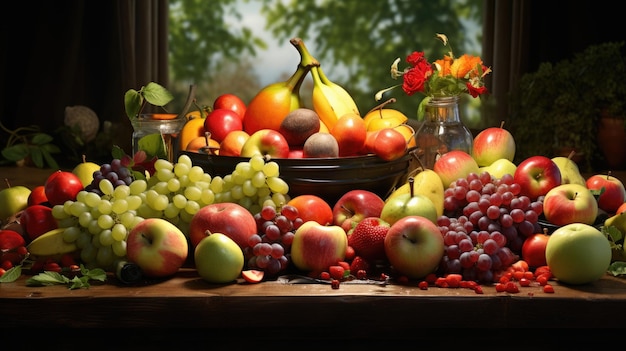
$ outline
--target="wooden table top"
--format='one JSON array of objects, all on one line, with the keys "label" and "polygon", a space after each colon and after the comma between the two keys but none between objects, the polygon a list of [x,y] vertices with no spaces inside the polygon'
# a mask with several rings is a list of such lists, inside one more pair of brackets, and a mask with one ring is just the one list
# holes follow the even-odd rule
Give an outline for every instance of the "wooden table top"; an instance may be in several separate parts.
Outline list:
[{"label": "wooden table top", "polygon": [[[337,290],[327,284],[307,283],[279,279],[258,284],[235,283],[223,285],[210,284],[202,280],[193,268],[184,268],[172,278],[131,286],[121,284],[112,276],[103,284],[94,284],[88,289],[69,290],[66,286],[26,287],[24,275],[15,282],[0,284],[0,320],[11,321],[11,326],[20,328],[36,325],[54,327],[145,327],[174,328],[191,325],[206,328],[215,339],[241,329],[254,336],[275,335],[277,329],[283,335],[301,335],[305,331],[327,336],[340,333],[342,338],[374,337],[378,335],[402,335],[410,339],[428,337],[426,328],[457,328],[474,327],[497,328],[558,328],[577,327],[610,328],[623,325],[626,314],[626,279],[607,275],[595,283],[579,286],[565,286],[553,281],[555,293],[544,293],[539,286],[524,287],[516,294],[495,292],[495,286],[484,286],[482,295],[468,289],[435,288],[420,289],[415,285],[343,282]],[[51,170],[0,168],[0,178],[8,178],[12,185],[40,186]]]}]

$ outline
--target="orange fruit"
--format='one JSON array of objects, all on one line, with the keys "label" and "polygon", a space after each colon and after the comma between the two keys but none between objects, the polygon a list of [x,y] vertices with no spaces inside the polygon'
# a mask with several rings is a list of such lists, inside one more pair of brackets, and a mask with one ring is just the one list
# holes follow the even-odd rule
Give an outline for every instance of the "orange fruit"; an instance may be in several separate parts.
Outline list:
[{"label": "orange fruit", "polygon": [[152,114],[152,116],[153,119],[162,120],[168,120],[175,119],[177,116],[177,114],[171,113],[156,113]]}]

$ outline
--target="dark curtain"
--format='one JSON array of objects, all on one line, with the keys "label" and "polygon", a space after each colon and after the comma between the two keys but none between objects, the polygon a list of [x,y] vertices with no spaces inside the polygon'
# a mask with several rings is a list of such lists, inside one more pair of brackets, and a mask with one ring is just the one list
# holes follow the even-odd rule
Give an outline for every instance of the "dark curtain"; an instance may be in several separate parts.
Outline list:
[{"label": "dark curtain", "polygon": [[63,124],[65,106],[84,105],[96,111],[102,125],[105,119],[113,123],[114,137],[113,142],[130,153],[132,128],[124,112],[123,95],[130,88],[138,89],[152,80],[166,86],[168,82],[167,67],[167,0],[126,0],[104,1],[65,0],[38,2],[12,2],[12,11],[2,10],[0,66],[0,120],[9,129],[30,125],[38,125],[50,133]]}]

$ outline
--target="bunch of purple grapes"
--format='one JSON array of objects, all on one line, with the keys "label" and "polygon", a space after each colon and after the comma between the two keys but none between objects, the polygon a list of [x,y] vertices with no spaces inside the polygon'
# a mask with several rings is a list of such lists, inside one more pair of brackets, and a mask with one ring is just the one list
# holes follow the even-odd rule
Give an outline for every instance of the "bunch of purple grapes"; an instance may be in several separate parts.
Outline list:
[{"label": "bunch of purple grapes", "polygon": [[518,259],[525,238],[541,231],[538,220],[543,210],[543,197],[532,201],[528,196],[520,195],[520,187],[514,180],[512,175],[507,174],[500,178],[495,178],[486,171],[480,174],[472,173],[465,178],[461,178],[452,183],[444,192],[444,215],[438,218],[438,225],[444,238],[445,253],[440,266],[441,273],[461,273],[465,278],[481,282],[493,282],[496,273],[507,268]]},{"label": "bunch of purple grapes", "polygon": [[261,211],[254,215],[257,225],[257,233],[251,236],[248,240],[249,246],[244,249],[244,254],[247,260],[248,268],[262,270],[270,276],[274,276],[288,268],[291,245],[296,231],[299,226],[303,224],[303,220],[299,215],[298,209],[291,205],[282,205],[279,210],[273,206],[267,205],[262,207]]},{"label": "bunch of purple grapes", "polygon": [[114,159],[109,163],[105,163],[101,165],[100,170],[96,170],[93,174],[93,181],[85,187],[85,191],[94,192],[101,196],[103,195],[99,185],[101,180],[107,179],[116,187],[120,185],[130,185],[133,180],[132,174],[130,169],[122,165],[121,159]]}]

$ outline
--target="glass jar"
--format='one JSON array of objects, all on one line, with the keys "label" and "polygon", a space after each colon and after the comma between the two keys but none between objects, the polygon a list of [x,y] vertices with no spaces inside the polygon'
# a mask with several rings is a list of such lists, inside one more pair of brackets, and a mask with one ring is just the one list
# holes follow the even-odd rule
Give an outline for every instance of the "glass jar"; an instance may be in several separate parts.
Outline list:
[{"label": "glass jar", "polygon": [[154,118],[153,114],[141,114],[139,117],[130,121],[133,127],[132,144],[133,154],[140,150],[144,150],[149,156],[156,156],[160,158],[165,158],[171,162],[175,162],[174,158],[178,151],[178,144],[176,141],[181,130],[186,121],[186,118],[172,118],[168,119],[158,118]]},{"label": "glass jar", "polygon": [[424,120],[416,132],[416,143],[418,148],[416,153],[422,165],[426,169],[432,169],[436,160],[442,155],[453,150],[461,150],[471,154],[473,141],[473,136],[470,130],[461,122],[459,110],[459,96],[451,96],[449,97],[433,97],[425,104],[424,113]]}]

